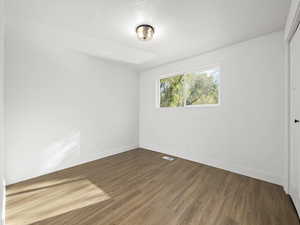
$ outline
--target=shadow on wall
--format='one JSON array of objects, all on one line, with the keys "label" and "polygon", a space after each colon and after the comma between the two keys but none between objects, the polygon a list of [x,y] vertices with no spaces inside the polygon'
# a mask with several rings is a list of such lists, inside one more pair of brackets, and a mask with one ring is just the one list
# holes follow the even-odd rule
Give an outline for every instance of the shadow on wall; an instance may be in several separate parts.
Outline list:
[{"label": "shadow on wall", "polygon": [[40,162],[39,173],[42,174],[46,174],[55,171],[55,170],[64,168],[72,165],[77,162],[80,157],[80,131],[75,131],[66,137],[52,144],[48,147],[42,151],[41,159],[44,159]]}]

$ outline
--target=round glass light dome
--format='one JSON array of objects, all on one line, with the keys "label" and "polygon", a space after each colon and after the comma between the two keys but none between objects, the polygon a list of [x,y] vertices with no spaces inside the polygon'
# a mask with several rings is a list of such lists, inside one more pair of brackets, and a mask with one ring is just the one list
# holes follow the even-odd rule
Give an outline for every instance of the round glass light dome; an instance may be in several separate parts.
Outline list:
[{"label": "round glass light dome", "polygon": [[153,37],[154,33],[154,29],[151,25],[145,24],[141,24],[143,25],[139,25],[136,29],[137,36],[139,40],[144,40],[142,41],[151,40]]}]

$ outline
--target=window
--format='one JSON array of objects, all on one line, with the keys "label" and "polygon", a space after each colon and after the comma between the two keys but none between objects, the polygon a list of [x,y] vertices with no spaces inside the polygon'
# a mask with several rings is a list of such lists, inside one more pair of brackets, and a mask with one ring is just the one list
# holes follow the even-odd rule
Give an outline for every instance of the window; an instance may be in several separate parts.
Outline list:
[{"label": "window", "polygon": [[180,73],[173,76],[166,77],[159,80],[159,104],[161,108],[172,107],[185,107],[207,105],[215,105],[219,104],[220,98],[219,100],[220,73],[219,69],[210,69],[212,70],[201,71],[203,72]]}]

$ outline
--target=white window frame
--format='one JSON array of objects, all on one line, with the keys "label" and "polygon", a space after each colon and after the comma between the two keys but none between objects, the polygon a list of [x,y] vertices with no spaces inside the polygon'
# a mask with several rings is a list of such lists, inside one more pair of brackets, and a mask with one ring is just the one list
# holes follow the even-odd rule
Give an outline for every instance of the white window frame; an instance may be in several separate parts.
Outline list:
[{"label": "white window frame", "polygon": [[[216,107],[220,106],[221,104],[221,79],[221,70],[220,66],[209,66],[205,67],[202,67],[202,69],[194,70],[186,70],[190,72],[174,72],[163,75],[159,76],[159,77],[156,82],[156,107],[160,109],[172,109],[176,108],[180,109],[197,108]],[[181,74],[194,73],[203,73],[208,71],[210,70],[218,70],[219,72],[219,76],[218,95],[218,103],[216,104],[208,104],[190,105],[186,105],[186,101],[184,101],[184,105],[183,106],[179,106],[161,107],[160,104],[160,80],[166,78],[176,76]],[[186,90],[185,87],[184,90]],[[184,94],[185,96],[187,95],[185,94]],[[193,72],[190,71],[195,71]]]}]

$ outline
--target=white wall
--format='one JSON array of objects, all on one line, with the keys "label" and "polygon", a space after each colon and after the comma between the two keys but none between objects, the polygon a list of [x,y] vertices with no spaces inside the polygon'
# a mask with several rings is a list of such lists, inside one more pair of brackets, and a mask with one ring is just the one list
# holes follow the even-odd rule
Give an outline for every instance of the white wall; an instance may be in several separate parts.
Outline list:
[{"label": "white wall", "polygon": [[134,148],[138,147],[138,74],[127,66],[118,63],[101,60],[57,45],[52,45],[50,37],[46,46],[44,42],[35,41],[34,33],[25,35],[18,30],[18,26],[11,25],[8,20],[8,26],[6,34],[6,73],[5,88],[6,126],[6,171],[7,183],[13,183],[43,174]]},{"label": "white wall", "polygon": [[[146,148],[178,156],[192,160],[272,182],[282,184],[284,171],[283,161],[284,157],[284,55],[283,32],[278,32],[196,57],[162,66],[142,73],[140,80],[140,146]],[[156,108],[155,96],[156,86],[156,81],[161,75],[183,71],[197,71],[203,67],[212,64],[220,65],[221,69],[221,105],[217,107],[195,108],[176,108],[162,109]]]},{"label": "white wall", "polygon": [[3,93],[4,95],[4,88],[3,84],[4,78],[4,0],[0,0],[0,225],[4,224],[4,171],[4,120],[4,106],[3,102],[4,98]]}]

